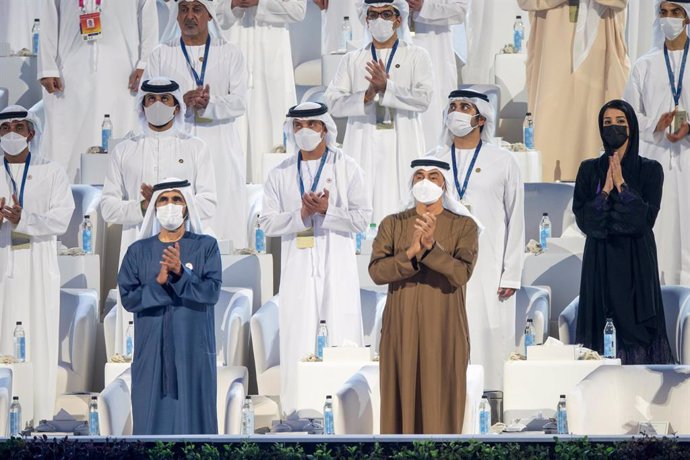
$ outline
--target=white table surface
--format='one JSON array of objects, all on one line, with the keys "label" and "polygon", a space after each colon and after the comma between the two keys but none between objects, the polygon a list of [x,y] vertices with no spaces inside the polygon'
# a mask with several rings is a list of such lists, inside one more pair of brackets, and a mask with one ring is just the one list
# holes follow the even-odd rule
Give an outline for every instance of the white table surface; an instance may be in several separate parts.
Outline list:
[{"label": "white table surface", "polygon": [[62,255],[58,256],[58,262],[62,288],[85,289],[93,289],[96,291],[100,300],[101,281],[100,276],[100,256],[97,254],[85,254],[76,256]]},{"label": "white table surface", "polygon": [[511,152],[520,168],[522,182],[542,182],[542,156],[541,151],[533,150],[522,152]]},{"label": "white table surface", "polygon": [[544,417],[550,417],[554,416],[560,394],[567,394],[581,381],[595,369],[603,365],[621,365],[621,361],[617,359],[574,361],[507,361],[504,366],[504,398],[503,402],[504,420],[508,424],[515,418],[536,416],[538,412],[542,412]]},{"label": "white table surface", "polygon": [[29,109],[35,104],[42,99],[42,88],[37,79],[37,60],[35,56],[24,57],[18,56],[6,56],[0,58],[0,87],[8,88],[9,92],[9,105],[17,104]]},{"label": "white table surface", "polygon": [[0,368],[8,368],[12,370],[12,396],[18,396],[22,409],[22,418],[21,427],[23,428],[27,422],[34,418],[34,406],[33,402],[34,398],[34,378],[33,365],[29,362],[24,363],[8,364],[0,364]]}]

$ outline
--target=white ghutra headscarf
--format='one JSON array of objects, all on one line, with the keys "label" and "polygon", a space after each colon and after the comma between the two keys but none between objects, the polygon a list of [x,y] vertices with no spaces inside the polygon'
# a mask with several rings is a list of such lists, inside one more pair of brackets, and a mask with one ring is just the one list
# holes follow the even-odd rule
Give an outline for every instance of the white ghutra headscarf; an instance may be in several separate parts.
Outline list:
[{"label": "white ghutra headscarf", "polygon": [[197,210],[191,185],[189,181],[176,178],[168,178],[160,183],[153,186],[153,195],[146,212],[139,232],[137,236],[137,240],[145,239],[159,234],[161,229],[160,225],[156,217],[156,202],[158,198],[162,193],[175,190],[181,193],[185,199],[187,212],[184,225],[187,231],[198,234],[209,234],[204,230]]}]

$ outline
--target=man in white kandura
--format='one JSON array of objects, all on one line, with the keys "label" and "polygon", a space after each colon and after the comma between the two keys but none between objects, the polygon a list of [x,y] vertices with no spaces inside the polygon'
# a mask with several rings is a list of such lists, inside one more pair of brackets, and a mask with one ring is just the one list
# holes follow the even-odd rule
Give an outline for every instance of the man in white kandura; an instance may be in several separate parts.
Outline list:
[{"label": "man in white kandura", "polygon": [[330,112],[336,117],[349,117],[342,149],[354,158],[365,172],[370,199],[373,205],[373,222],[379,222],[382,218],[403,208],[409,196],[409,164],[426,150],[420,116],[428,107],[432,96],[433,74],[429,54],[422,48],[412,45],[408,25],[408,6],[406,0],[363,0],[361,20],[366,22],[372,41],[363,48],[346,54],[342,59],[335,77],[328,87],[325,96]]},{"label": "man in white kandura", "polygon": [[192,134],[202,139],[208,144],[215,173],[218,210],[213,219],[212,227],[218,240],[231,240],[235,248],[243,248],[247,246],[246,180],[244,155],[241,146],[236,120],[246,112],[247,74],[241,51],[222,37],[216,18],[216,2],[209,0],[181,0],[171,6],[171,17],[162,44],[154,49],[147,65],[146,77],[166,76],[179,83],[187,109],[184,115],[188,127]]},{"label": "man in white kandura", "polygon": [[32,363],[34,375],[33,388],[34,413],[23,414],[23,421],[33,420],[37,425],[40,419],[53,419],[56,394],[59,338],[60,280],[57,253],[57,236],[63,234],[67,229],[75,207],[67,175],[61,166],[38,156],[36,150],[30,151],[29,145],[35,134],[38,122],[21,106],[9,106],[0,113],[0,148],[4,154],[4,166],[0,183],[0,355],[13,355],[13,332],[17,322],[21,321],[26,334],[26,361]]},{"label": "man in white kandura", "polygon": [[[195,208],[206,233],[212,233],[212,220],[216,213],[216,185],[210,153],[205,141],[184,132],[184,113],[186,109],[179,86],[176,82],[162,77],[144,81],[137,98],[137,109],[141,123],[141,128],[116,146],[111,153],[110,164],[106,176],[101,203],[101,211],[105,222],[123,225],[119,259],[120,263],[131,243],[136,240],[147,209],[151,202],[153,185],[162,182],[164,178],[175,177],[189,181],[191,185],[190,193],[195,202]],[[108,352],[123,353],[126,330],[133,315],[124,310],[118,301],[115,349]]]},{"label": "man in white kandura", "polygon": [[661,163],[664,172],[663,198],[654,229],[658,251],[658,259],[661,283],[668,285],[690,285],[690,234],[685,226],[690,220],[690,145],[688,118],[690,107],[690,93],[685,89],[690,87],[690,72],[685,70],[690,47],[687,30],[690,19],[690,0],[666,1],[656,0],[658,17],[655,22],[655,42],[652,50],[635,62],[623,98],[634,107],[638,117],[640,129],[640,154]]},{"label": "man in white kandura", "polygon": [[365,231],[371,216],[371,206],[367,196],[362,169],[336,146],[337,127],[323,104],[307,102],[290,109],[285,124],[288,158],[270,172],[265,187],[260,223],[268,236],[281,236],[282,257],[279,316],[281,380],[281,403],[283,412],[288,415],[301,408],[297,407],[296,367],[299,361],[315,351],[316,335],[320,320],[325,320],[329,331],[330,344],[337,346],[346,341],[361,345],[363,338],[359,286],[355,253],[354,234]]},{"label": "man in white kandura", "polygon": [[[347,50],[343,45],[348,45],[344,43],[343,34],[344,17],[348,17],[353,42],[361,39],[363,35],[363,28],[361,23],[358,18],[357,7],[357,0],[312,0],[321,9],[321,54],[325,55]],[[324,86],[330,82],[322,82]]]},{"label": "man in white kandura", "polygon": [[258,184],[263,183],[262,166],[263,154],[271,152],[275,144],[282,144],[282,127],[286,111],[296,103],[296,97],[290,37],[287,25],[303,21],[306,11],[306,0],[221,0],[218,10],[219,18],[229,40],[240,47],[248,62],[249,82],[249,96],[246,118],[242,129],[243,143],[247,152],[248,167],[247,173],[251,182]]},{"label": "man in white kandura", "polygon": [[38,61],[38,78],[44,88],[45,131],[41,139],[43,155],[64,165],[71,180],[76,180],[80,157],[91,146],[102,145],[101,126],[105,114],[109,114],[113,124],[112,138],[120,138],[137,126],[137,117],[132,105],[148,55],[158,42],[158,26],[155,0],[44,0],[42,4],[40,42]]},{"label": "man in white kandura", "polygon": [[427,147],[431,147],[438,141],[444,117],[444,112],[447,105],[446,94],[458,88],[458,77],[455,53],[453,46],[453,33],[450,26],[464,23],[470,0],[408,0],[411,14],[411,23],[414,27],[414,43],[428,51],[434,64],[434,92],[428,109],[421,116]]},{"label": "man in white kandura", "polygon": [[503,365],[515,348],[515,325],[516,307],[514,294],[521,286],[524,245],[524,192],[519,167],[510,152],[490,143],[489,135],[496,123],[496,115],[486,95],[472,91],[457,90],[450,93],[441,145],[429,153],[434,157],[450,163],[454,181],[450,184],[457,196],[483,224],[486,230],[479,237],[479,254],[472,278],[468,281],[467,304],[468,321],[472,340],[471,363],[484,365],[486,390],[503,390]]}]

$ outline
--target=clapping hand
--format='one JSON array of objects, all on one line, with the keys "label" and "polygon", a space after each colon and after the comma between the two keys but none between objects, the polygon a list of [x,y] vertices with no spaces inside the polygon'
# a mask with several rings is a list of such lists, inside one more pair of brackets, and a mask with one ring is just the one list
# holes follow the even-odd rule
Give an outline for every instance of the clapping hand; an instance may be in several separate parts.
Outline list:
[{"label": "clapping hand", "polygon": [[655,128],[655,132],[660,132],[664,131],[670,127],[672,123],[676,113],[677,109],[674,109],[674,111],[662,114]]},{"label": "clapping hand", "polygon": [[512,288],[499,288],[497,292],[498,293],[499,301],[503,302],[503,301],[507,300],[515,294],[516,290]]},{"label": "clapping hand", "polygon": [[5,199],[4,197],[0,197],[0,224],[3,222],[4,218],[4,214],[1,212],[4,207],[5,203]]},{"label": "clapping hand", "polygon": [[182,274],[182,265],[180,257],[180,247],[179,242],[175,242],[174,245],[165,248],[162,256],[161,265],[165,266],[168,272],[173,273],[179,276]]},{"label": "clapping hand", "polygon": [[132,73],[129,78],[128,89],[133,92],[137,92],[139,89],[139,84],[143,74],[145,70],[141,69],[135,69]]},{"label": "clapping hand", "polygon": [[417,218],[415,224],[415,229],[421,231],[421,238],[420,240],[423,247],[427,250],[431,250],[435,243],[434,234],[436,226],[436,216],[428,212],[422,215],[422,219]]},{"label": "clapping hand", "polygon": [[424,0],[407,0],[409,7],[410,11],[413,12],[419,12],[421,9],[423,5]]},{"label": "clapping hand", "polygon": [[183,99],[187,107],[195,109],[199,108],[204,109],[206,108],[210,99],[210,89],[209,85],[205,85],[207,86],[197,88],[193,90],[189,91],[183,95]]},{"label": "clapping hand", "polygon": [[148,207],[152,198],[153,192],[153,188],[151,185],[144,183],[141,184],[140,192],[143,198],[141,205],[142,209],[145,211]]},{"label": "clapping hand", "polygon": [[323,10],[327,10],[329,5],[329,0],[313,0],[316,5],[323,11]]},{"label": "clapping hand", "polygon": [[674,133],[667,133],[666,136],[669,141],[673,143],[676,143],[683,139],[687,136],[690,131],[690,126],[687,122],[683,123],[678,131]]},{"label": "clapping hand", "polygon": [[302,198],[302,211],[301,213],[303,220],[314,214],[326,214],[328,207],[329,191],[325,188],[322,194],[317,194],[313,192],[305,193]]},{"label": "clapping hand", "polygon": [[46,77],[40,79],[40,83],[46,90],[50,94],[57,92],[64,92],[64,87],[62,79],[58,77]]},{"label": "clapping hand", "polygon": [[364,78],[370,83],[370,89],[375,93],[384,93],[387,86],[387,80],[389,76],[386,71],[386,68],[382,60],[372,61],[367,63],[366,71],[370,74]]},{"label": "clapping hand", "polygon": [[14,225],[18,225],[21,219],[22,209],[18,201],[16,194],[12,195],[13,206],[5,206],[3,199],[2,213],[3,217]]},{"label": "clapping hand", "polygon": [[406,250],[406,254],[409,260],[414,259],[417,255],[421,254],[423,247],[421,241],[422,235],[422,231],[416,228],[415,225],[415,230],[413,234],[412,241],[410,247]]}]

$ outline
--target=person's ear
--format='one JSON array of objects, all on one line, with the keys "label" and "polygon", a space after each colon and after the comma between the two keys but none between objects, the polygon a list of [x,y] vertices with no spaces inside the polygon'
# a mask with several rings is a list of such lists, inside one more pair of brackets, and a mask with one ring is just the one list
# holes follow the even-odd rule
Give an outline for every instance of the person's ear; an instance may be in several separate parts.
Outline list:
[{"label": "person's ear", "polygon": [[486,122],[486,118],[480,115],[477,118],[477,126],[484,126]]},{"label": "person's ear", "polygon": [[27,143],[32,141],[32,140],[35,136],[35,131],[29,131],[28,134],[27,139]]}]

